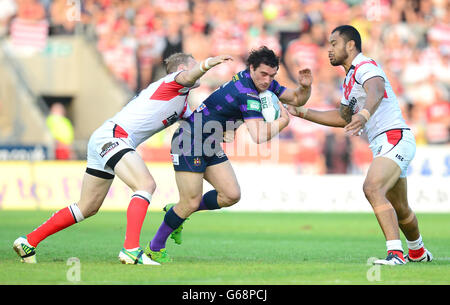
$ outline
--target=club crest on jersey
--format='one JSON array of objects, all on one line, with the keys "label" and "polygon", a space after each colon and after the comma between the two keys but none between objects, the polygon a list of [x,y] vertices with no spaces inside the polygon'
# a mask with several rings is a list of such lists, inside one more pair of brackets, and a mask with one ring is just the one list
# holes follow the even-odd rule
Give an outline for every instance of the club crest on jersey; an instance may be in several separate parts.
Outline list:
[{"label": "club crest on jersey", "polygon": [[105,144],[104,144],[102,148],[102,151],[100,152],[100,156],[103,157],[113,149],[119,145],[119,143],[117,142],[109,142]]},{"label": "club crest on jersey", "polygon": [[193,161],[194,165],[195,166],[200,166],[201,165],[201,161],[199,157],[196,157],[196,159],[195,157]]},{"label": "club crest on jersey", "polygon": [[207,107],[206,106],[203,102],[201,105],[200,104],[196,110],[196,112],[200,112]]}]

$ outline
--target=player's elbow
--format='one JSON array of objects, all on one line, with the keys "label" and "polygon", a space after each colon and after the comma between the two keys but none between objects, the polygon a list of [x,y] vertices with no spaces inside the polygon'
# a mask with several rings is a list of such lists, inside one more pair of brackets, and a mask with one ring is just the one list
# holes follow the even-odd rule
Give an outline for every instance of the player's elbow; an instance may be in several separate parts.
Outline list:
[{"label": "player's elbow", "polygon": [[181,81],[177,83],[179,83],[179,84],[189,88],[194,86],[197,80],[198,79],[190,78],[192,79],[186,78]]},{"label": "player's elbow", "polygon": [[294,103],[296,107],[304,106],[309,99],[311,95],[311,88],[310,87],[302,89],[302,91],[298,92],[296,92],[295,96]]},{"label": "player's elbow", "polygon": [[251,134],[250,134],[252,139],[254,143],[258,144],[262,143],[261,140],[261,138],[256,134],[257,135]]},{"label": "player's elbow", "polygon": [[303,102],[299,99],[295,99],[293,103],[293,106],[298,107],[302,106],[306,104],[306,100],[305,102]]},{"label": "player's elbow", "polygon": [[298,95],[296,92],[291,100],[288,104],[289,104],[295,107],[299,107],[304,105],[306,104],[306,100],[302,100]]},{"label": "player's elbow", "polygon": [[195,75],[186,71],[182,71],[176,78],[176,82],[181,85],[185,87],[193,87],[198,79],[198,77],[195,77]]},{"label": "player's elbow", "polygon": [[261,133],[257,133],[255,134],[251,134],[252,140],[257,144],[259,144],[267,142],[270,138],[266,135],[260,134]]},{"label": "player's elbow", "polygon": [[254,143],[258,144],[262,143],[262,137],[260,128],[259,123],[260,120],[247,120],[249,121],[245,121],[245,122],[247,126],[248,133],[249,133],[251,138]]}]

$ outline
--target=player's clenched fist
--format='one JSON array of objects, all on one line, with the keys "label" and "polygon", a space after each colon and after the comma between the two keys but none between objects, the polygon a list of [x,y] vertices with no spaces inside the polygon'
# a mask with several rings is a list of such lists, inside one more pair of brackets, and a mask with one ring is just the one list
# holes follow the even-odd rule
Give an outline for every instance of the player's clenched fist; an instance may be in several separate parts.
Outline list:
[{"label": "player's clenched fist", "polygon": [[310,87],[313,81],[312,73],[310,69],[306,68],[299,71],[298,80],[300,85],[304,87]]}]

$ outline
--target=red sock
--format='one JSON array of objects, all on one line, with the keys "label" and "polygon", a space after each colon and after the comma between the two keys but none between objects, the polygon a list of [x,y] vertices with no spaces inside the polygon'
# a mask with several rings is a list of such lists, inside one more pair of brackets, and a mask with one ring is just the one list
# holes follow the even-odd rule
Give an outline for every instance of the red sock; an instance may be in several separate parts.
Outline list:
[{"label": "red sock", "polygon": [[132,198],[128,207],[127,212],[127,223],[125,240],[124,245],[124,249],[131,249],[139,247],[139,242],[141,230],[147,211],[149,204],[149,200],[141,196],[135,194]]},{"label": "red sock", "polygon": [[415,250],[409,249],[408,254],[410,258],[415,259],[421,257],[425,252],[425,250],[423,246],[422,248]]},{"label": "red sock", "polygon": [[68,206],[56,212],[44,223],[26,236],[27,239],[30,245],[36,248],[38,244],[47,237],[55,233],[72,225],[76,222],[72,213]]}]

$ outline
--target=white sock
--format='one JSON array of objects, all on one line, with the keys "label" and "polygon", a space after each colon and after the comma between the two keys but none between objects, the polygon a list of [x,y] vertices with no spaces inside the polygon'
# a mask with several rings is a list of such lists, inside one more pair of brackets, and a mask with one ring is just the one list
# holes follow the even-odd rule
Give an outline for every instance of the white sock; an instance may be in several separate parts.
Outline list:
[{"label": "white sock", "polygon": [[137,248],[127,249],[126,250],[131,252],[134,251],[138,250],[139,248],[140,247],[135,247]]},{"label": "white sock", "polygon": [[84,217],[81,211],[76,203],[69,205],[69,210],[70,210],[74,218],[77,223],[82,221],[83,219],[84,221]]},{"label": "white sock", "polygon": [[386,243],[387,251],[391,251],[395,250],[400,251],[404,252],[403,251],[401,240],[387,240]]},{"label": "white sock", "polygon": [[425,247],[424,246],[423,242],[422,237],[420,234],[418,239],[414,241],[410,241],[406,240],[407,245],[409,249],[413,250],[417,250],[423,248],[421,247]]},{"label": "white sock", "polygon": [[152,194],[149,193],[145,191],[141,191],[139,190],[135,192],[132,195],[132,197],[136,196],[141,198],[145,200],[150,204],[152,198]]}]

